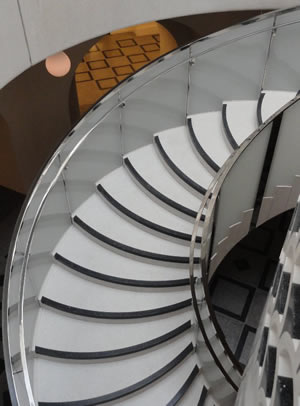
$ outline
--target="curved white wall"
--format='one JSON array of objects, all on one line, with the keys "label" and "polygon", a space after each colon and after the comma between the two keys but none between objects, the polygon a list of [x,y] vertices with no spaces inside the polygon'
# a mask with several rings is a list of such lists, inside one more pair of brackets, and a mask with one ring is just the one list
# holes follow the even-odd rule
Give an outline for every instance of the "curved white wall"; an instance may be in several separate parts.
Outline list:
[{"label": "curved white wall", "polygon": [[0,47],[1,57],[0,88],[30,66],[39,62],[49,55],[87,40],[117,29],[144,22],[202,13],[233,10],[270,9],[299,5],[299,0],[174,0],[170,1],[162,0],[38,0],[2,0],[0,7]]}]

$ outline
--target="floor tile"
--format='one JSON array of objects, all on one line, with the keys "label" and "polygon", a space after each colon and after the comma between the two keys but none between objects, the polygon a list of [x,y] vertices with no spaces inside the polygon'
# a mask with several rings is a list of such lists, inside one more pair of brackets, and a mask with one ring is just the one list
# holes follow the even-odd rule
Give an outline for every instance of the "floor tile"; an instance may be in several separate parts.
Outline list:
[{"label": "floor tile", "polygon": [[131,63],[133,63],[144,62],[144,63],[149,61],[149,58],[144,54],[140,54],[142,55],[133,55],[128,57]]},{"label": "floor tile", "polygon": [[123,54],[121,50],[119,49],[114,49],[110,50],[104,50],[103,53],[106,58],[116,57],[119,56],[123,56]]},{"label": "floor tile", "polygon": [[126,79],[129,75],[121,75],[117,77],[117,79],[119,83]]},{"label": "floor tile", "polygon": [[122,51],[125,56],[134,55],[143,54],[144,51],[143,50],[140,46],[134,46],[130,47],[122,48]]},{"label": "floor tile", "polygon": [[110,67],[116,67],[120,66],[129,65],[130,63],[129,59],[125,56],[121,56],[123,57],[118,57],[108,58],[107,61]]},{"label": "floor tile", "polygon": [[220,277],[217,281],[215,288],[212,295],[212,301],[214,306],[217,307],[219,312],[224,312],[224,314],[230,313],[240,319],[243,316],[244,308],[246,304],[249,291],[248,289],[239,285],[235,283],[224,279]]},{"label": "floor tile", "polygon": [[106,79],[97,81],[98,85],[99,85],[100,89],[104,90],[110,88],[111,88],[117,85],[118,83],[116,79],[114,78],[110,79]]},{"label": "floor tile", "polygon": [[89,72],[84,72],[82,73],[77,73],[75,76],[76,83],[77,82],[87,81],[91,80],[91,77]]},{"label": "floor tile", "polygon": [[160,56],[160,52],[158,51],[151,51],[153,52],[148,52],[146,53],[147,57],[151,60],[153,60],[159,57]]},{"label": "floor tile", "polygon": [[76,73],[86,72],[89,71],[89,67],[86,62],[83,62],[79,63],[79,64],[76,70]]},{"label": "floor tile", "polygon": [[230,348],[234,353],[236,349],[239,341],[239,340],[243,327],[243,323],[237,320],[235,320],[229,317],[224,314],[217,312],[216,311],[216,316],[220,326],[222,329],[226,338],[228,344]]},{"label": "floor tile", "polygon": [[134,69],[136,71],[140,69],[145,66],[145,63],[144,62],[140,62],[138,63],[133,63],[132,66]]},{"label": "floor tile", "polygon": [[115,74],[111,68],[104,68],[100,69],[95,69],[91,71],[92,78],[95,80],[98,80],[112,78],[116,75]]},{"label": "floor tile", "polygon": [[139,45],[144,45],[156,43],[156,39],[152,36],[148,35],[149,36],[145,36],[137,37],[136,39],[136,43]]},{"label": "floor tile", "polygon": [[126,66],[113,68],[114,72],[118,75],[128,75],[134,73],[134,71],[132,67],[130,66],[132,65],[130,65]]},{"label": "floor tile", "polygon": [[145,52],[155,51],[159,51],[160,49],[159,45],[155,43],[156,44],[152,44],[144,45],[142,47]]},{"label": "floor tile", "polygon": [[132,38],[133,39],[129,39],[117,40],[118,45],[122,48],[124,47],[128,47],[135,46],[136,44],[136,40]]},{"label": "floor tile", "polygon": [[107,60],[101,60],[97,61],[93,61],[89,62],[88,63],[89,68],[93,70],[94,69],[96,69],[108,67],[108,65],[106,61]]},{"label": "floor tile", "polygon": [[93,52],[87,53],[84,57],[84,59],[86,62],[91,61],[100,60],[104,59],[104,54],[100,51],[96,51],[98,52]]}]

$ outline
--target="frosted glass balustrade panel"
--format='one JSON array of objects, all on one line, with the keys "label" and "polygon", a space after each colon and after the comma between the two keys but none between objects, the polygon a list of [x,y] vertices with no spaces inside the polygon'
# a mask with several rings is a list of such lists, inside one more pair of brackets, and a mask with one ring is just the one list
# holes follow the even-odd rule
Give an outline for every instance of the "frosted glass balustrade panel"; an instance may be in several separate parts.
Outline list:
[{"label": "frosted glass balustrade panel", "polygon": [[[121,142],[122,144],[120,129],[120,107],[117,106],[95,127],[71,158],[68,163],[64,175],[66,188],[68,193],[71,211],[73,213],[81,203],[87,199],[95,190],[95,184],[104,176],[118,167],[122,165],[121,152]],[[68,155],[69,151],[66,149],[62,155],[64,158]],[[115,96],[116,105],[119,97]]]},{"label": "frosted glass balustrade panel", "polygon": [[[151,67],[151,71],[153,78],[147,83],[142,85],[127,97],[129,90],[126,85],[120,92],[121,99],[126,101],[121,113],[122,117],[121,121],[122,125],[122,144],[124,154],[146,145],[152,143],[154,134],[164,130],[184,125],[186,121],[186,109],[188,85],[188,62],[180,63],[188,57],[188,49],[187,49],[175,55],[170,64],[169,59]],[[157,73],[153,71],[155,67],[159,68]],[[173,69],[168,67],[176,65]],[[134,86],[134,82],[128,84]],[[160,72],[167,70],[164,74]]]},{"label": "frosted glass balustrade panel", "polygon": [[283,115],[275,150],[267,184],[265,191],[265,196],[274,196],[275,187],[279,185],[293,186],[295,175],[300,175],[300,139],[299,126],[300,102],[298,101],[286,110]]},{"label": "frosted glass balustrade panel", "polygon": [[[292,91],[297,92],[300,88],[300,44],[299,40],[300,32],[300,23],[292,23],[290,22],[300,21],[300,11],[290,14],[284,14],[276,18],[276,25],[279,26],[276,30],[273,37],[268,61],[264,83],[264,89],[269,90]],[[279,27],[285,24],[291,24],[285,26]]]},{"label": "frosted glass balustrade panel", "polygon": [[233,166],[227,175],[223,183],[220,194],[215,225],[215,233],[212,253],[214,253],[218,242],[229,235],[229,227],[242,220],[243,211],[254,208],[256,196],[269,139],[272,124],[269,124],[248,146],[242,153]]},{"label": "frosted glass balustrade panel", "polygon": [[[188,114],[196,114],[202,112],[217,111],[222,109],[222,104],[224,100],[254,100],[258,98],[263,78],[264,70],[270,38],[270,33],[268,30],[272,25],[272,19],[244,26],[240,26],[231,30],[232,32],[226,33],[224,38],[212,37],[203,42],[192,45],[192,55],[194,62],[190,70],[190,78],[191,88],[189,98],[189,105]],[[267,31],[252,35],[257,30],[267,30]],[[245,37],[240,39],[234,40],[239,37]],[[209,51],[204,51],[206,47]]]}]

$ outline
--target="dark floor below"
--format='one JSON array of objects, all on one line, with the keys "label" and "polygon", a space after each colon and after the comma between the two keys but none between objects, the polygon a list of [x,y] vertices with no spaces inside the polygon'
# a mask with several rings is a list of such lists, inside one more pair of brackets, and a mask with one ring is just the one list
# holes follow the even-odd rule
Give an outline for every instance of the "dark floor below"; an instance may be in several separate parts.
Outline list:
[{"label": "dark floor below", "polygon": [[243,366],[247,363],[260,318],[266,301],[267,295],[272,283],[279,256],[292,215],[291,210],[267,222],[249,234],[228,254],[220,265],[210,287],[213,303],[217,318],[232,351]]}]

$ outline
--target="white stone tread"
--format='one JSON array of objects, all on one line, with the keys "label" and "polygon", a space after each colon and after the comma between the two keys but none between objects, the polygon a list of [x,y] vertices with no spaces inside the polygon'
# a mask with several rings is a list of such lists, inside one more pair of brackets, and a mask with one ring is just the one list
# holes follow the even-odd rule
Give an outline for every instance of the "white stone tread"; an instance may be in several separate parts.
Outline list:
[{"label": "white stone tread", "polygon": [[[74,227],[70,227],[54,249],[53,253],[58,253],[75,263],[94,271],[118,277],[145,280],[159,280],[178,279],[186,277],[188,272],[186,264],[179,265],[164,263],[145,261],[140,257],[134,257],[126,256],[123,252],[110,250],[100,244],[95,240],[90,239],[81,231]],[[76,249],[73,247],[79,247]]]},{"label": "white stone tread", "polygon": [[185,207],[198,212],[201,204],[201,196],[200,194],[196,196],[184,186],[173,176],[163,163],[153,145],[151,144],[134,151],[127,156],[134,167],[143,178],[152,186],[164,195]]},{"label": "white stone tread", "polygon": [[237,143],[239,145],[256,130],[258,126],[257,117],[257,100],[241,100],[239,101],[227,101],[223,103],[226,104],[226,117],[228,126],[233,137]]},{"label": "white stone tread", "polygon": [[[192,339],[187,335],[183,335],[177,339],[159,347],[154,348],[149,352],[143,352],[133,357],[123,357],[114,359],[112,363],[110,359],[97,362],[62,362],[52,359],[40,358],[36,359],[34,367],[35,387],[37,398],[41,401],[55,402],[72,401],[96,397],[120,390],[134,384],[156,372],[171,361],[187,347]],[[177,368],[171,372],[176,373]]]},{"label": "white stone tread", "polygon": [[199,185],[207,189],[213,178],[212,171],[209,171],[206,166],[203,165],[197,153],[193,148],[192,144],[189,138],[188,128],[186,126],[182,126],[166,130],[162,132],[155,134],[159,139],[165,151],[174,164],[186,175]]},{"label": "white stone tread", "polygon": [[97,194],[94,194],[88,199],[76,210],[75,214],[82,220],[98,232],[109,238],[131,247],[138,249],[165,255],[178,256],[189,256],[189,247],[179,242],[171,241],[162,235],[155,235],[146,230],[142,229],[132,222],[121,216],[114,210]]},{"label": "white stone tread", "polygon": [[191,118],[194,132],[201,146],[211,159],[220,167],[221,167],[232,153],[231,149],[224,133],[222,119],[222,113],[218,111],[219,112],[210,112],[191,115],[189,118]]},{"label": "white stone tread", "polygon": [[173,230],[191,235],[193,230],[193,224],[168,210],[165,206],[160,205],[156,199],[152,198],[141,189],[128,173],[124,167],[120,167],[103,178],[98,183],[119,203],[130,211],[147,220],[159,225]]},{"label": "white stone tread", "polygon": [[278,91],[264,90],[263,93],[264,95],[261,108],[261,112],[262,120],[263,122],[267,120],[267,119],[282,107],[296,96],[297,92],[285,91]]},{"label": "white stone tread", "polygon": [[[112,320],[69,317],[66,313],[53,311],[52,309],[45,307],[41,307],[39,311],[38,321],[35,332],[34,341],[34,346],[40,346],[46,348],[64,351],[85,352],[108,351],[128,347],[142,343],[161,336],[187,322],[193,318],[193,312],[191,307],[178,311],[156,317],[152,317],[140,319],[117,320],[111,321]],[[192,330],[188,330],[183,334],[187,335],[192,334]]]},{"label": "white stone tread", "polygon": [[153,309],[171,305],[183,301],[190,299],[190,285],[174,288],[166,288],[162,289],[150,288],[140,288],[120,286],[115,284],[103,283],[96,283],[92,280],[83,278],[55,264],[51,268],[40,292],[40,297],[44,296],[50,299],[64,304],[83,309],[107,312],[133,312]]}]

